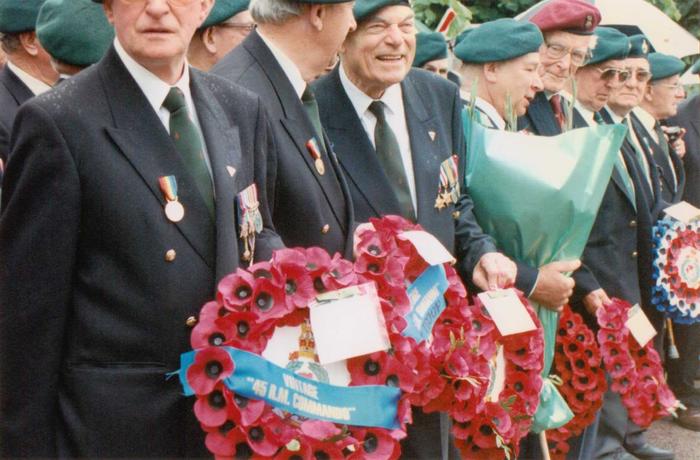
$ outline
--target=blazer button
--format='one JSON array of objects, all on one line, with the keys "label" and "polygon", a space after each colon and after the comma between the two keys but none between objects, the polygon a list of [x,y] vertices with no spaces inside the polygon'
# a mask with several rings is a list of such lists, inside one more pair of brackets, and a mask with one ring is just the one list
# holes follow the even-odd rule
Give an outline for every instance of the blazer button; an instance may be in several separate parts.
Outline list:
[{"label": "blazer button", "polygon": [[453,211],[452,214],[453,219],[457,220],[460,216],[460,211]]},{"label": "blazer button", "polygon": [[631,220],[629,223],[629,227],[634,228],[637,226],[637,221],[635,220]]},{"label": "blazer button", "polygon": [[321,232],[323,234],[327,234],[330,230],[330,226],[327,224],[326,224],[322,227]]},{"label": "blazer button", "polygon": [[637,251],[633,251],[631,255],[633,259],[634,258],[637,258],[638,254],[638,252]]},{"label": "blazer button", "polygon": [[196,325],[198,321],[196,317],[195,316],[191,316],[187,318],[186,323],[185,321],[186,326],[191,328],[195,326]]},{"label": "blazer button", "polygon": [[171,262],[175,260],[176,256],[176,252],[174,249],[170,249],[166,251],[165,255],[165,259],[167,262]]}]

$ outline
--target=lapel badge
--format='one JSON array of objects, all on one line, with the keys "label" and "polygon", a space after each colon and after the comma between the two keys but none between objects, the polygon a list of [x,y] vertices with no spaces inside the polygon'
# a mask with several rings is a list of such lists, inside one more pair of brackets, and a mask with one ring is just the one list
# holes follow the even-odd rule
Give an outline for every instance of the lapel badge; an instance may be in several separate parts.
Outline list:
[{"label": "lapel badge", "polygon": [[431,130],[432,131],[428,131],[428,134],[432,142],[433,141],[434,141],[436,137],[436,132]]},{"label": "lapel badge", "polygon": [[307,141],[306,145],[307,149],[313,160],[315,168],[319,175],[324,175],[325,171],[325,166],[321,155],[321,151],[317,142],[313,137]]},{"label": "lapel badge", "polygon": [[243,259],[252,263],[254,255],[256,234],[261,232],[263,228],[262,217],[259,209],[259,205],[257,187],[255,183],[253,183],[238,194],[240,231],[238,236],[243,240],[244,246],[244,250]]},{"label": "lapel badge", "polygon": [[438,209],[442,209],[451,204],[456,204],[460,195],[460,190],[458,177],[458,158],[456,155],[452,155],[451,157],[443,161],[440,166],[440,183],[437,197],[435,203],[435,207]]},{"label": "lapel badge", "polygon": [[236,172],[236,168],[232,167],[234,166],[227,165],[226,168],[231,178],[232,177],[234,176]]},{"label": "lapel badge", "polygon": [[592,15],[587,15],[585,19],[584,29],[589,29],[592,27],[593,23],[593,19]]},{"label": "lapel badge", "polygon": [[649,50],[649,47],[646,41],[647,40],[642,40],[642,50],[644,54],[647,54]]},{"label": "lapel badge", "polygon": [[171,222],[176,223],[180,221],[184,218],[185,210],[183,206],[178,199],[178,188],[175,176],[163,176],[159,178],[159,185],[166,201],[164,208],[165,215]]}]

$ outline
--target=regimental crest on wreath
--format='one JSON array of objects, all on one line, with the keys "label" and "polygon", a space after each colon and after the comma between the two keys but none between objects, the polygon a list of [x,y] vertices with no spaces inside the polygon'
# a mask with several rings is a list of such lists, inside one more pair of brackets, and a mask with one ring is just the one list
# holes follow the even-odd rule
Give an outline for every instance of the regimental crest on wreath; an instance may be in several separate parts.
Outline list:
[{"label": "regimental crest on wreath", "polygon": [[255,242],[256,235],[262,231],[263,227],[262,218],[259,207],[259,201],[256,183],[253,183],[238,194],[240,231],[238,236],[244,241],[244,252],[243,256],[244,260],[252,262],[254,256]]},{"label": "regimental crest on wreath", "polygon": [[294,351],[289,354],[289,362],[285,368],[299,375],[317,381],[325,383],[329,383],[330,380],[326,369],[320,365],[318,356],[316,352],[314,337],[309,320],[307,319],[301,324],[301,328],[299,336],[299,345],[298,350]]},{"label": "regimental crest on wreath", "polygon": [[452,204],[456,204],[460,195],[458,168],[458,157],[453,155],[441,163],[440,168],[440,183],[435,205],[436,209],[441,209]]}]

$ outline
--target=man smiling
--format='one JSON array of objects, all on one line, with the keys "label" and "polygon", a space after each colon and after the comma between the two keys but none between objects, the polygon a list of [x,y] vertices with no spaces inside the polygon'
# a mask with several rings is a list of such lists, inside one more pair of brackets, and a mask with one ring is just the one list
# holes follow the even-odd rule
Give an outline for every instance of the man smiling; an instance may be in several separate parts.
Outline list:
[{"label": "man smiling", "polygon": [[[459,193],[465,146],[461,123],[461,102],[458,88],[447,80],[429,72],[411,67],[416,47],[414,14],[407,1],[391,0],[357,1],[354,11],[358,25],[357,30],[349,34],[342,48],[340,65],[330,74],[318,80],[313,87],[318,97],[321,119],[334,146],[351,191],[356,218],[360,222],[389,214],[400,215],[417,223],[440,240],[445,247],[457,256],[460,275],[484,289],[512,284],[516,271],[514,263],[496,252],[494,241],[480,230],[472,211],[473,205],[468,195]],[[425,414],[416,409],[402,450],[406,458],[432,459],[457,453],[448,444],[449,424],[437,414]],[[441,172],[446,180],[441,184]]]},{"label": "man smiling", "polygon": [[[104,10],[117,35],[105,58],[48,93],[24,104],[18,113],[3,192],[0,225],[0,374],[2,380],[0,430],[2,457],[168,458],[206,456],[204,435],[176,378],[167,379],[167,373],[178,369],[180,354],[190,348],[189,336],[202,304],[214,297],[219,279],[252,259],[267,259],[282,243],[272,230],[265,195],[265,153],[270,150],[268,122],[259,100],[224,80],[187,68],[185,57],[190,39],[209,12],[213,0],[104,0]],[[255,236],[240,233],[236,211],[244,218],[262,219],[263,227]]]}]

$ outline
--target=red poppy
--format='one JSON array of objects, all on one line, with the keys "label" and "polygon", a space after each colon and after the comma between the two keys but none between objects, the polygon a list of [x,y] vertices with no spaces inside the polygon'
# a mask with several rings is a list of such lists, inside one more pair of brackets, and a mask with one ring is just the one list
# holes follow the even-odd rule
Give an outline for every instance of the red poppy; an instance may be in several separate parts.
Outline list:
[{"label": "red poppy", "polygon": [[266,422],[264,417],[259,420],[259,423],[253,426],[246,426],[244,427],[247,443],[256,454],[268,457],[270,457],[276,453],[280,446],[279,440],[271,428]]},{"label": "red poppy", "polygon": [[541,330],[534,333],[524,333],[508,336],[503,338],[503,343],[507,345],[504,350],[504,354],[505,358],[523,369],[541,369],[543,366],[542,358],[544,347],[544,342]]},{"label": "red poppy", "polygon": [[240,310],[249,308],[252,296],[256,283],[254,276],[250,273],[240,268],[233,273],[222,278],[218,285],[217,292],[217,300],[226,308],[230,310]]},{"label": "red poppy", "polygon": [[197,352],[193,364],[187,369],[187,381],[190,386],[196,395],[207,395],[212,392],[218,382],[233,374],[234,368],[234,363],[227,351],[218,347],[208,347]]},{"label": "red poppy", "polygon": [[337,427],[334,423],[320,420],[309,419],[302,422],[300,426],[302,434],[317,440],[322,440],[334,437],[342,433],[341,429]]},{"label": "red poppy", "polygon": [[331,264],[331,258],[325,250],[317,247],[306,248],[306,266],[309,276],[311,277],[314,288],[317,293],[322,293],[329,290],[323,283],[322,276],[327,273]]},{"label": "red poppy", "polygon": [[351,262],[341,258],[340,254],[336,254],[331,261],[327,272],[321,276],[321,280],[328,290],[336,290],[357,284],[359,283],[358,276],[354,270],[354,264]]},{"label": "red poppy", "polygon": [[298,249],[285,249],[276,251],[273,256],[272,263],[273,276],[278,279],[276,283],[284,286],[285,300],[287,311],[291,311],[295,308],[302,308],[307,306],[308,304],[316,295],[311,278],[307,273],[305,251]]},{"label": "red poppy", "polygon": [[209,394],[205,395],[198,395],[194,407],[195,416],[203,424],[209,426],[222,426],[229,416],[229,410],[232,403],[231,400],[230,392],[226,391],[222,382],[219,382]]},{"label": "red poppy", "polygon": [[399,443],[389,435],[389,433],[383,430],[369,429],[358,429],[353,432],[353,435],[358,442],[355,446],[355,451],[348,456],[348,460],[391,460],[399,458],[400,450]]},{"label": "red poppy", "polygon": [[202,425],[202,427],[207,434],[205,440],[205,444],[208,450],[217,456],[226,457],[232,457],[246,453],[252,453],[246,442],[246,437],[242,427],[238,426],[233,420],[227,420],[219,426],[211,427],[213,426]]},{"label": "red poppy", "polygon": [[265,278],[260,278],[256,284],[251,305],[251,311],[255,313],[260,321],[266,321],[283,317],[294,309],[293,305],[290,307],[285,300],[285,294],[284,287],[271,279]]}]

